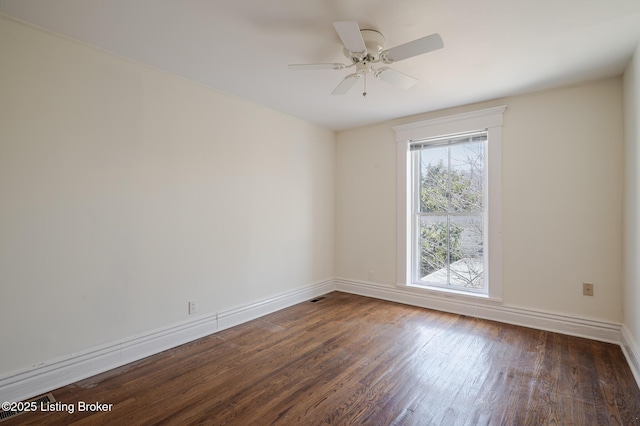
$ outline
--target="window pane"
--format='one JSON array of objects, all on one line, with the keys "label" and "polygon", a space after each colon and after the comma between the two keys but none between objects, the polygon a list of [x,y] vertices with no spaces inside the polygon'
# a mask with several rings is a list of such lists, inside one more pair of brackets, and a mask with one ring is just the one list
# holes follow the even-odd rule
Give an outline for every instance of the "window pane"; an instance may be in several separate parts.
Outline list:
[{"label": "window pane", "polygon": [[485,292],[484,271],[484,253],[485,177],[485,162],[486,134],[471,141],[471,136],[452,140],[446,140],[443,145],[433,145],[445,140],[428,141],[412,147],[414,192],[412,200],[415,216],[413,263],[414,283],[474,292]]},{"label": "window pane", "polygon": [[484,177],[484,143],[479,142],[450,146],[451,166],[450,178],[451,192],[451,211],[456,212],[481,212],[483,209]]},{"label": "window pane", "polygon": [[446,216],[424,216],[420,218],[419,252],[420,250],[419,269],[419,274],[420,280],[445,285],[448,283],[448,230],[447,225],[448,221]]},{"label": "window pane", "polygon": [[481,289],[484,287],[483,275],[484,263],[483,255],[484,253],[483,235],[484,231],[483,226],[483,219],[481,215],[473,216],[452,216],[450,219],[449,239],[450,251],[450,285],[468,288]]},{"label": "window pane", "polygon": [[416,152],[420,155],[420,212],[446,212],[449,210],[448,189],[448,146],[440,146],[438,147],[430,147]]}]

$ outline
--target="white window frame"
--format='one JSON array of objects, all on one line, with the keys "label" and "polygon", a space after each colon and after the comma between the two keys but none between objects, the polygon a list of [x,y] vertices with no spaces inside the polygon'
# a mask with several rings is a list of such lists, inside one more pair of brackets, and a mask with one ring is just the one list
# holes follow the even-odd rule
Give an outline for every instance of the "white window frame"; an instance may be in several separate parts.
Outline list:
[{"label": "white window frame", "polygon": [[[412,123],[393,127],[396,136],[397,150],[397,286],[454,294],[466,296],[485,298],[498,301],[502,301],[502,133],[503,117],[506,105]],[[488,268],[485,272],[484,279],[488,290],[487,294],[412,284],[412,229],[411,222],[412,208],[411,204],[412,198],[411,190],[412,186],[410,144],[415,141],[443,136],[486,130],[488,134],[486,167],[488,186],[487,192],[488,218],[487,222],[488,250],[484,253],[488,258]]]}]

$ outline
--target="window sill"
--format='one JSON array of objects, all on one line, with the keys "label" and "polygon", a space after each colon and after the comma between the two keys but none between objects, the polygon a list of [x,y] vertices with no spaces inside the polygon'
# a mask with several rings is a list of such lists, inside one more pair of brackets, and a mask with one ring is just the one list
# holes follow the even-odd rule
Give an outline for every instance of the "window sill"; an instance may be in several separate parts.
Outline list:
[{"label": "window sill", "polygon": [[502,303],[502,299],[500,298],[492,297],[486,294],[482,293],[467,292],[458,290],[434,286],[413,284],[406,284],[398,283],[397,287],[408,290],[415,291],[416,293],[427,294],[434,296],[445,297],[445,298],[463,300],[478,300],[478,299],[489,302]]}]

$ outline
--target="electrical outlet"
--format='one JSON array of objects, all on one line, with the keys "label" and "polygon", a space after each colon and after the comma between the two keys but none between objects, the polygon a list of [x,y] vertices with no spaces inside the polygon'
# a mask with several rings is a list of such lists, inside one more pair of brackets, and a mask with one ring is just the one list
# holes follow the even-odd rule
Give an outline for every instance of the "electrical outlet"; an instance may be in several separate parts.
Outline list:
[{"label": "electrical outlet", "polygon": [[196,300],[192,300],[190,301],[189,302],[189,315],[196,314],[198,309],[198,305]]},{"label": "electrical outlet", "polygon": [[594,284],[590,283],[583,283],[583,295],[590,296],[594,296]]}]

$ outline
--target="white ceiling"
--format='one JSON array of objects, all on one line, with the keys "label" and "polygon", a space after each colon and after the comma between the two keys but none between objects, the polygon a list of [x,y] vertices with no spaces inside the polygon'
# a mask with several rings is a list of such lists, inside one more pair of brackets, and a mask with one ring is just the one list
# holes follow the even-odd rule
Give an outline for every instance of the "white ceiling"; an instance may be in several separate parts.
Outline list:
[{"label": "white ceiling", "polygon": [[[233,0],[0,0],[0,12],[201,83],[205,85],[336,130],[360,126],[393,118],[604,77],[621,75],[640,37],[640,0]],[[337,20],[356,20],[362,28],[375,28],[384,34],[387,48],[433,33],[439,33],[444,41],[444,49],[402,61],[391,67],[420,79],[416,86],[403,91],[375,79],[368,79],[368,97],[362,98],[360,82],[345,96],[331,96],[331,91],[351,70],[288,71],[287,63],[345,62],[340,41],[331,24]]]}]

